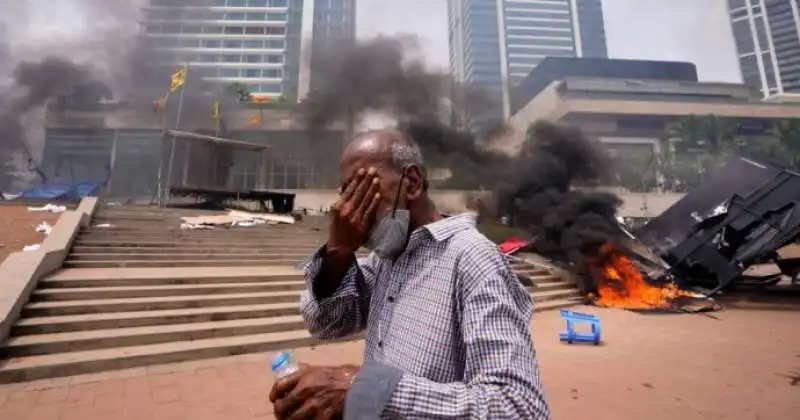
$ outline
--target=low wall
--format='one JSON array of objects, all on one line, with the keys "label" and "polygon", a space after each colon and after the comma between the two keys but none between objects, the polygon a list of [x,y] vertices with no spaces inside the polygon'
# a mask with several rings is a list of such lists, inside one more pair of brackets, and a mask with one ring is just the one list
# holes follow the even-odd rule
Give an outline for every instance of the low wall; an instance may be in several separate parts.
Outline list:
[{"label": "low wall", "polygon": [[[660,214],[680,199],[684,194],[668,193],[640,193],[616,192],[623,202],[618,215],[625,217],[654,217]],[[483,191],[442,190],[431,190],[431,196],[439,211],[446,212],[461,212],[475,209],[473,202],[480,197],[489,198],[491,193]],[[295,206],[300,208],[305,207],[311,209],[327,208],[335,202],[337,195],[335,190],[323,190],[301,189],[285,191],[296,194]]]},{"label": "low wall", "polygon": [[38,250],[25,252],[17,252],[10,255],[0,265],[0,342],[5,341],[14,323],[18,320],[23,306],[28,302],[30,295],[36,287],[39,280],[59,269],[66,258],[72,243],[81,227],[88,226],[98,201],[95,197],[83,199],[76,210],[67,211],[62,214],[55,225]]}]

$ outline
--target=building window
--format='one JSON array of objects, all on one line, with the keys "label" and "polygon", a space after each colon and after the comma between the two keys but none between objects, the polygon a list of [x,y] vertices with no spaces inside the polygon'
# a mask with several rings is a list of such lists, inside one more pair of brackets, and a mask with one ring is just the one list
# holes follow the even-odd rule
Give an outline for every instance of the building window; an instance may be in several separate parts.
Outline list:
[{"label": "building window", "polygon": [[203,40],[201,45],[205,48],[221,48],[221,41],[219,40]]},{"label": "building window", "polygon": [[220,77],[232,78],[236,78],[240,76],[240,69],[224,68],[223,67],[220,71]]},{"label": "building window", "polygon": [[277,83],[265,83],[259,85],[259,91],[263,93],[281,93],[281,85]]},{"label": "building window", "polygon": [[265,13],[247,13],[246,18],[247,16],[247,21],[263,21],[267,20],[266,16],[268,15]]},{"label": "building window", "polygon": [[285,35],[286,33],[286,28],[282,27],[267,27],[266,30],[266,34],[269,35]]},{"label": "building window", "polygon": [[225,40],[223,43],[224,48],[241,48],[242,46],[242,41],[240,40]]},{"label": "building window", "polygon": [[224,32],[226,34],[244,34],[244,27],[225,27]]},{"label": "building window", "polygon": [[237,13],[226,13],[224,16],[224,20],[233,21],[244,21],[246,16],[245,13],[235,12]]},{"label": "building window", "polygon": [[245,69],[243,75],[243,77],[248,78],[260,78],[261,76],[261,70],[259,69]]},{"label": "building window", "polygon": [[241,55],[237,55],[228,54],[224,55],[223,54],[223,59],[222,61],[226,63],[240,63],[241,61]]},{"label": "building window", "polygon": [[265,43],[261,40],[246,40],[248,41],[244,41],[244,48],[253,49],[259,49],[263,48],[264,44]]},{"label": "building window", "polygon": [[260,55],[245,55],[244,58],[245,58],[245,62],[250,63],[261,63],[262,61],[262,56]]},{"label": "building window", "polygon": [[281,55],[266,55],[265,58],[267,63],[275,64],[279,64],[283,63],[283,56]]},{"label": "building window", "polygon": [[223,33],[223,27],[219,26],[203,26],[203,30],[202,31],[203,33],[214,34],[219,34]]},{"label": "building window", "polygon": [[265,28],[260,26],[253,26],[249,27],[245,27],[245,33],[248,35],[263,35],[265,32]]}]

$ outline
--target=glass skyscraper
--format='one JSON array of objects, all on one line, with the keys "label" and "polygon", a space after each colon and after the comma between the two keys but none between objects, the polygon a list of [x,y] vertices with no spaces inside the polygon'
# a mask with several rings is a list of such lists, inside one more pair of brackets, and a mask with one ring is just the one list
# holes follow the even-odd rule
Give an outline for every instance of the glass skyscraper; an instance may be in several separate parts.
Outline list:
[{"label": "glass skyscraper", "polygon": [[187,63],[194,69],[200,68],[204,78],[223,83],[243,83],[251,93],[272,96],[281,96],[291,101],[304,97],[310,87],[312,78],[309,59],[315,47],[324,39],[345,38],[354,39],[355,27],[355,0],[208,0],[208,6],[196,7],[197,2],[189,0],[151,0],[144,17],[143,31],[159,52],[158,62],[172,65]]},{"label": "glass skyscraper", "polygon": [[800,92],[800,9],[798,0],[728,0],[728,6],[743,82],[749,85],[758,88],[764,96],[779,94]]},{"label": "glass skyscraper", "polygon": [[491,112],[484,113],[478,118],[469,118],[468,125],[480,124],[482,120],[508,119],[510,112],[509,90],[515,86],[546,56],[607,57],[606,41],[601,0],[448,0],[448,11],[451,72],[459,82],[482,88],[496,105]]}]

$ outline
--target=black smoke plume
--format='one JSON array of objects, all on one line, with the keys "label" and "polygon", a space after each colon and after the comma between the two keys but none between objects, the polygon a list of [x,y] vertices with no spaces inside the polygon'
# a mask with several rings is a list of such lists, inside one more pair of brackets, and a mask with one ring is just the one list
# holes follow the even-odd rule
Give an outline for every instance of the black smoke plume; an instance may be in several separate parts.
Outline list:
[{"label": "black smoke plume", "polygon": [[480,136],[442,124],[441,105],[445,97],[450,99],[451,111],[476,117],[493,105],[485,92],[456,84],[448,76],[427,70],[422,62],[413,58],[408,49],[415,44],[404,38],[377,38],[372,40],[334,51],[320,63],[325,72],[301,108],[307,126],[313,130],[368,110],[381,111],[395,118],[399,129],[409,134],[421,147],[429,166],[450,168],[454,178],[460,178],[473,188],[479,187],[493,192],[496,217],[508,215],[515,226],[524,229],[536,238],[531,247],[534,252],[580,269],[585,268],[603,244],[620,236],[615,216],[621,201],[613,194],[584,189],[609,179],[610,161],[600,143],[585,136],[578,128],[539,121],[529,126],[517,154],[510,155],[492,147],[498,138],[513,135],[512,128],[500,125]]},{"label": "black smoke plume", "polygon": [[429,70],[416,54],[418,50],[415,38],[407,37],[380,37],[350,45],[345,44],[328,50],[315,52],[312,62],[312,81],[311,90],[300,109],[305,126],[310,130],[322,130],[335,122],[355,118],[365,111],[377,111],[390,115],[399,121],[439,119],[445,107],[474,110],[489,107],[490,101],[478,90],[458,85],[448,74]]},{"label": "black smoke plume", "polygon": [[[0,83],[0,163],[4,163],[15,154],[24,152],[35,168],[35,150],[42,151],[42,139],[29,137],[30,127],[44,125],[42,119],[32,117],[35,111],[45,107],[56,117],[69,110],[98,110],[106,103],[116,103],[154,125],[175,126],[179,95],[173,94],[158,118],[154,109],[156,101],[165,95],[169,87],[170,75],[181,66],[157,66],[153,64],[165,61],[164,54],[147,37],[139,36],[138,28],[144,1],[134,0],[73,0],[72,4],[86,21],[88,34],[71,39],[51,39],[48,44],[29,48],[16,48],[20,51],[31,50],[31,57],[3,56],[3,65],[15,69],[7,84]],[[197,125],[210,126],[212,103],[218,99],[223,116],[229,111],[241,106],[225,86],[213,85],[203,80],[204,72],[191,68],[185,85],[181,124],[185,128]],[[209,5],[211,0],[175,0],[173,5],[186,7],[181,13],[191,13],[192,7]],[[10,44],[25,45],[25,40],[9,39]]]},{"label": "black smoke plume", "polygon": [[[512,225],[525,230],[534,238],[530,250],[557,262],[572,266],[573,270],[583,274],[596,257],[601,246],[611,241],[620,241],[622,233],[617,224],[616,213],[621,201],[616,195],[588,189],[609,178],[610,160],[600,143],[587,137],[577,128],[539,120],[531,125],[517,155],[511,156],[487,148],[487,142],[435,122],[412,121],[402,125],[401,129],[419,142],[427,157],[456,156],[461,159],[459,166],[451,167],[454,177],[466,172],[480,179],[481,185],[492,191],[495,202],[494,216],[509,216]],[[583,275],[585,292],[593,291],[594,285],[590,276]]]}]

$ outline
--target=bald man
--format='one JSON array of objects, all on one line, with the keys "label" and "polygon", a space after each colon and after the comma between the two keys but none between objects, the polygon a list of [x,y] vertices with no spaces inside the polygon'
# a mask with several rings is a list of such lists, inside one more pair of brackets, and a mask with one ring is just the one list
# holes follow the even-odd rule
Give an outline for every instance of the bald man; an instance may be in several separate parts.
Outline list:
[{"label": "bald man", "polygon": [[[305,266],[308,289],[300,302],[304,321],[313,336],[325,340],[342,338],[367,330],[363,366],[317,367],[303,366],[298,372],[275,383],[270,396],[277,419],[517,419],[538,420],[549,419],[549,412],[540,384],[539,371],[529,329],[533,308],[530,298],[495,245],[476,230],[476,215],[466,214],[442,218],[429,197],[422,156],[416,143],[403,132],[385,131],[360,134],[347,147],[340,159],[340,175],[343,182],[339,200],[333,207],[329,239]],[[362,246],[372,251],[368,257],[357,259],[354,253]]]}]

